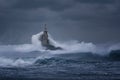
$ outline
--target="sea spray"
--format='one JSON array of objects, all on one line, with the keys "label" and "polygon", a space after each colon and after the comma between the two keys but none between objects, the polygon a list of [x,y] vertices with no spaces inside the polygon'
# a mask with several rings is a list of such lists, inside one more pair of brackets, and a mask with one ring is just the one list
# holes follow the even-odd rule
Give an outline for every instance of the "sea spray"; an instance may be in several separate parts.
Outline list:
[{"label": "sea spray", "polygon": [[[67,54],[73,54],[72,56],[73,58],[73,55],[77,55],[75,53],[79,54],[81,55],[81,59],[83,57],[83,58],[87,59],[93,55],[95,54],[100,55],[105,55],[109,54],[112,50],[119,50],[120,48],[120,44],[116,44],[108,46],[96,45],[91,42],[89,43],[83,42],[79,42],[75,40],[64,42],[59,42],[53,39],[51,35],[49,33],[49,39],[51,44],[57,47],[58,47],[58,46],[63,48],[63,50],[45,50],[44,46],[43,48],[39,39],[39,38],[43,32],[40,32],[40,33],[33,35],[31,40],[31,44],[12,45],[0,45],[0,67],[3,66],[1,67],[6,67],[10,66],[19,67],[29,66],[35,64],[37,61],[39,64],[39,60],[41,62],[52,60],[53,61],[55,60],[51,58],[54,57],[57,55],[62,54],[66,54],[68,56]],[[18,55],[18,57],[16,58],[11,58],[15,56]],[[85,54],[85,56],[84,58],[81,54]],[[84,53],[89,53],[89,55],[87,54]],[[97,60],[97,57],[93,57],[96,58]],[[12,56],[12,57],[10,56],[11,54]],[[7,54],[7,58],[6,56]],[[65,59],[67,59],[66,57]],[[21,56],[22,55],[24,56]],[[37,56],[34,56],[35,55]],[[3,57],[4,56],[6,57]]]},{"label": "sea spray", "polygon": [[63,53],[61,54],[68,53],[74,53],[78,52],[76,53],[80,52],[78,53],[86,52],[97,53],[95,54],[103,55],[107,54],[112,50],[116,50],[120,49],[120,45],[116,44],[118,45],[112,45],[107,47],[96,45],[91,42],[89,43],[83,42],[79,42],[75,40],[72,41],[62,42],[55,41],[51,36],[49,33],[49,39],[51,44],[57,47],[58,47],[58,46],[63,48],[63,50],[54,50],[56,51],[52,50],[54,51],[48,50],[46,50],[45,47],[42,47],[41,43],[39,39],[39,38],[42,34],[44,32],[40,32],[40,33],[33,35],[31,40],[31,44],[27,44],[15,45],[0,45],[0,53],[5,52],[22,52],[26,53],[34,51],[47,52],[56,54],[60,54]]}]

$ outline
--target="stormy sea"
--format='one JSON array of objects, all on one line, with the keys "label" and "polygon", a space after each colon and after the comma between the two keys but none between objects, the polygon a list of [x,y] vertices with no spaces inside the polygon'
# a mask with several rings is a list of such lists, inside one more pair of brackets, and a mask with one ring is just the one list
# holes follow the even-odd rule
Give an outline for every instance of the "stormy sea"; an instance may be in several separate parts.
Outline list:
[{"label": "stormy sea", "polygon": [[43,46],[42,48],[41,43],[38,38],[41,34],[41,31],[40,33],[33,35],[31,40],[31,44],[11,45],[0,45],[0,80],[120,80],[120,46],[119,42],[118,44],[93,44],[92,42],[88,43],[84,42],[79,42],[75,40],[64,42],[55,41],[51,35],[49,38],[52,44],[57,47],[58,46],[64,48],[61,50],[46,50]]}]

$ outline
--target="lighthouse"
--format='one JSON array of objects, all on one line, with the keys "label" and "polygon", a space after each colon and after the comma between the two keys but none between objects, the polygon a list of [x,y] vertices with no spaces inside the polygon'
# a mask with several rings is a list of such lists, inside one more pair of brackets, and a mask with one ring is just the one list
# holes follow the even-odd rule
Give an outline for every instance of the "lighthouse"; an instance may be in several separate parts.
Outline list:
[{"label": "lighthouse", "polygon": [[41,34],[39,40],[41,41],[41,45],[47,49],[52,50],[63,49],[60,47],[56,47],[50,43],[48,32],[46,27],[46,23],[45,26],[42,36]]},{"label": "lighthouse", "polygon": [[43,33],[40,37],[41,42],[42,46],[46,46],[50,45],[48,37],[48,32],[46,26],[46,24],[43,32]]}]

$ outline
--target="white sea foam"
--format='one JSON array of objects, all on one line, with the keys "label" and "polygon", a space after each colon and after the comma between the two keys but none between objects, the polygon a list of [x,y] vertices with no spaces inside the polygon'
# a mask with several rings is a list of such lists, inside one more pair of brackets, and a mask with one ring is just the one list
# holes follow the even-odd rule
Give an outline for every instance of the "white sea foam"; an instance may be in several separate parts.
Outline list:
[{"label": "white sea foam", "polygon": [[5,67],[12,67],[10,66],[14,67],[12,66],[17,67],[22,67],[26,66],[34,64],[33,63],[33,61],[31,60],[25,60],[18,58],[20,59],[14,59],[8,58],[0,57],[0,66]]},{"label": "white sea foam", "polygon": [[[53,54],[61,54],[72,53],[76,53],[89,52],[98,54],[103,55],[107,54],[108,53],[112,50],[115,50],[120,49],[120,44],[115,44],[107,47],[96,45],[90,42],[91,43],[79,42],[75,40],[66,42],[60,42],[56,41],[52,38],[50,34],[49,35],[49,39],[51,44],[57,47],[60,47],[64,49],[62,50],[57,50],[53,51],[49,50],[45,50],[45,48],[41,46],[41,43],[39,39],[40,35],[44,32],[40,32],[40,33],[33,35],[31,40],[31,44],[27,44],[15,45],[0,45],[0,54],[6,52],[5,54],[9,54],[11,52],[16,52],[17,55],[17,52],[21,52],[25,54],[28,53],[29,56],[29,52],[38,51],[47,53],[55,55]],[[41,56],[37,56],[33,59],[25,60],[21,58],[17,59],[7,58],[0,56],[0,66],[25,66],[33,64],[33,63],[39,59],[50,57],[52,56],[50,56],[47,54],[48,55]]]},{"label": "white sea foam", "polygon": [[[58,42],[53,39],[49,33],[49,39],[51,44],[57,47],[60,47],[64,49],[62,50],[58,50],[54,51],[46,50],[52,53],[59,53],[57,54],[62,53],[68,53],[83,52],[89,52],[103,54],[103,53],[107,53],[112,50],[115,50],[120,49],[120,44],[112,45],[107,47],[96,45],[91,42],[89,43],[83,42],[79,42],[75,40],[66,42]],[[15,45],[0,45],[0,52],[27,52],[38,51],[42,51],[42,52],[46,51],[44,47],[41,46],[41,43],[39,39],[40,35],[44,32],[40,32],[40,33],[33,35],[31,40],[31,44],[27,44]]]}]

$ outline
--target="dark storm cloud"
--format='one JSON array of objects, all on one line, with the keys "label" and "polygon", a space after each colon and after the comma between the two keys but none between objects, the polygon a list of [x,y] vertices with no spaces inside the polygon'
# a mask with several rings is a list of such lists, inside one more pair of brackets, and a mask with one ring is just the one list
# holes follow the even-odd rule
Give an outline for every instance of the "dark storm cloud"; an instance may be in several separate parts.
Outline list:
[{"label": "dark storm cloud", "polygon": [[62,10],[63,10],[70,7],[74,4],[74,1],[72,0],[16,0],[16,4],[14,1],[15,4],[9,7],[12,7],[10,8],[21,9],[35,9],[45,7],[43,8],[48,8],[52,10],[59,10],[57,11]]},{"label": "dark storm cloud", "polygon": [[74,0],[81,3],[97,3],[101,4],[112,3],[116,1],[117,0]]},{"label": "dark storm cloud", "polygon": [[50,32],[55,38],[62,40],[73,39],[77,39],[81,41],[104,42],[113,41],[120,41],[119,34],[120,25],[119,20],[120,22],[120,1],[118,0],[0,0],[0,42],[7,43],[22,43],[29,42],[30,40],[31,35],[36,33],[40,31],[41,29],[41,24],[46,23],[48,24]]},{"label": "dark storm cloud", "polygon": [[[107,4],[105,4],[106,2],[102,4],[100,3],[102,2],[97,1],[93,2],[96,4],[92,4],[92,2],[88,3],[90,2],[87,0],[85,0],[84,4],[82,1],[84,0],[80,0],[78,1],[82,3],[78,3],[73,7],[72,8],[65,10],[62,14],[64,19],[65,18],[72,19],[73,20],[90,19],[103,18],[101,17],[105,18],[109,18],[117,16],[119,17],[119,13],[118,15],[119,11],[119,9],[120,9],[118,5],[116,4],[118,3],[109,3],[109,0]],[[93,1],[95,0],[91,0]]]}]

